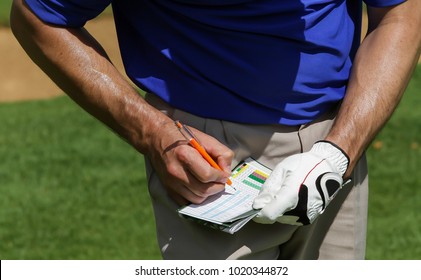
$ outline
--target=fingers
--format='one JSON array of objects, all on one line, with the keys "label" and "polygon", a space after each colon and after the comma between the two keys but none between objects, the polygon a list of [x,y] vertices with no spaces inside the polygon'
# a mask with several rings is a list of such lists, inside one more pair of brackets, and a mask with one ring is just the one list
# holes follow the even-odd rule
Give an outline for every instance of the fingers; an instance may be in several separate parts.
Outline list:
[{"label": "fingers", "polygon": [[275,199],[275,197],[284,183],[287,175],[287,171],[282,164],[278,164],[272,172],[265,182],[259,195],[255,199],[253,203],[253,209],[262,209],[268,204]]},{"label": "fingers", "polygon": [[[221,177],[213,174],[214,173],[223,173],[223,172],[215,169],[210,172],[207,171],[201,173],[200,170],[213,169],[212,167],[208,168],[206,166],[207,162],[201,164],[191,165],[183,165],[178,162],[169,166],[167,180],[164,181],[164,184],[169,190],[170,195],[180,204],[185,204],[187,201],[198,204],[202,203],[206,198],[220,192],[225,190],[225,183],[215,181]],[[194,173],[190,171],[191,167],[195,172],[199,172],[200,176],[198,176]],[[177,196],[184,198],[184,203],[180,203],[181,200]],[[201,167],[202,164],[206,167]],[[204,174],[208,172],[208,175]]]},{"label": "fingers", "polygon": [[[202,203],[208,197],[225,190],[225,184],[230,176],[231,162],[233,155],[232,151],[215,139],[207,135],[201,135],[200,143],[210,155],[220,166],[222,170],[219,170],[211,166],[195,148],[191,146],[188,142],[180,140],[176,144],[165,150],[165,155],[166,161],[163,182],[167,188],[169,193],[177,203],[189,201],[193,203]],[[200,133],[195,131],[195,135]]]},{"label": "fingers", "polygon": [[208,135],[196,130],[192,129],[202,145],[208,153],[217,163],[225,173],[229,175],[231,172],[231,166],[232,160],[234,156],[234,152],[226,146],[224,145],[216,139]]},{"label": "fingers", "polygon": [[[177,159],[186,174],[187,175],[183,178],[185,183],[195,183],[196,181],[204,183],[214,182],[218,183],[225,184],[230,174],[231,173],[226,172],[223,170],[219,170],[211,166],[202,156],[201,154],[192,147],[188,145],[180,145],[175,152]],[[190,178],[190,174],[194,176]]]},{"label": "fingers", "polygon": [[273,171],[269,177],[264,184],[262,192],[255,199],[253,203],[253,209],[262,209],[257,215],[254,220],[259,223],[266,224],[271,224],[277,221],[278,218],[293,207],[293,200],[288,193],[287,189],[282,189],[287,180],[288,172],[282,165],[278,165]]},{"label": "fingers", "polygon": [[293,199],[286,195],[279,194],[270,200],[260,211],[255,218],[255,221],[260,223],[267,224],[271,224],[277,221],[281,217],[282,217],[284,213],[292,209],[295,205]]},{"label": "fingers", "polygon": [[261,210],[254,219],[256,222],[264,224],[271,224],[283,218],[284,213],[289,211],[295,207],[297,201],[295,188],[289,187],[291,186],[299,184],[295,179],[292,171],[288,168],[292,166],[286,161],[277,165],[272,172],[264,184],[261,192],[255,199],[253,203],[253,209],[261,209]]},{"label": "fingers", "polygon": [[169,192],[171,197],[179,204],[182,205],[186,204],[189,202],[196,204],[200,204],[206,200],[210,196],[225,190],[225,184],[210,183],[186,184],[176,183],[171,184]]},{"label": "fingers", "polygon": [[265,182],[263,186],[263,191],[268,192],[275,194],[279,192],[287,177],[290,172],[286,167],[285,169],[282,163],[276,166],[270,175]]},{"label": "fingers", "polygon": [[219,170],[211,165],[189,142],[179,130],[172,122],[168,122],[168,128],[151,131],[148,143],[149,147],[147,155],[155,169],[160,180],[167,190],[168,194],[179,204],[184,204],[188,201],[195,203],[201,203],[208,197],[225,189],[225,184],[230,176],[231,162],[234,153],[227,147],[214,138],[197,130],[190,128],[198,139],[201,145],[205,150],[217,163],[222,170]]}]

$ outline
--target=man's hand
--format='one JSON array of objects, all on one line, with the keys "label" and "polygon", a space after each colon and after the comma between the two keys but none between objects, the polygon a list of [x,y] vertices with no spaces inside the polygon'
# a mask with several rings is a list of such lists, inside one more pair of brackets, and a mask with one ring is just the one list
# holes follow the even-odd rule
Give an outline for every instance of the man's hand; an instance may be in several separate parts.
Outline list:
[{"label": "man's hand", "polygon": [[338,148],[329,142],[322,141],[315,143],[310,152],[290,156],[277,165],[265,183],[261,192],[254,201],[253,208],[261,210],[254,219],[257,223],[272,223],[276,222],[295,225],[305,225],[313,223],[318,216],[323,213],[330,202],[341,188],[343,180],[342,177],[347,169],[349,161],[347,155]]},{"label": "man's hand", "polygon": [[189,127],[209,154],[217,163],[222,169],[222,171],[215,168],[210,165],[195,148],[190,145],[182,135],[176,126],[173,121],[162,126],[157,128],[155,132],[151,131],[151,135],[156,135],[152,138],[147,154],[148,157],[151,161],[158,176],[172,198],[180,205],[190,202],[195,203],[201,203],[208,197],[224,190],[226,182],[231,172],[231,163],[234,152],[213,137],[191,127]]}]

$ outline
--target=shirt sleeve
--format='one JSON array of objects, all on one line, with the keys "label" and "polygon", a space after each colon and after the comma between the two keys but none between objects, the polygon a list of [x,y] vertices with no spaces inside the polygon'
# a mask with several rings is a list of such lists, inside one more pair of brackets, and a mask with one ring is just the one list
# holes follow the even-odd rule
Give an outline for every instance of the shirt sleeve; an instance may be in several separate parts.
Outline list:
[{"label": "shirt sleeve", "polygon": [[110,4],[112,0],[25,0],[26,3],[35,14],[38,17],[43,21],[47,23],[61,26],[78,28],[84,26],[87,21],[96,17]]},{"label": "shirt sleeve", "polygon": [[406,1],[407,0],[364,0],[364,1],[368,6],[377,7],[386,7],[395,5],[400,4]]}]

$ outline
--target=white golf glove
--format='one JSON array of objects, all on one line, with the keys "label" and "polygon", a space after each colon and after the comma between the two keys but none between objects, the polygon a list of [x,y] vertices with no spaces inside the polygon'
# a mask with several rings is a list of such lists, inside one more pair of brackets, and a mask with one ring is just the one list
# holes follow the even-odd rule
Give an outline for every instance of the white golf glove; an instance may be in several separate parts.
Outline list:
[{"label": "white golf glove", "polygon": [[293,155],[288,157],[278,164],[264,184],[261,193],[254,199],[253,208],[261,210],[254,219],[255,222],[266,224],[277,222],[294,225],[305,225],[313,223],[318,216],[323,213],[330,202],[342,187],[343,180],[342,176],[346,172],[349,162],[348,156],[339,148],[332,143],[325,141],[320,141],[315,143],[310,151],[305,153]]}]

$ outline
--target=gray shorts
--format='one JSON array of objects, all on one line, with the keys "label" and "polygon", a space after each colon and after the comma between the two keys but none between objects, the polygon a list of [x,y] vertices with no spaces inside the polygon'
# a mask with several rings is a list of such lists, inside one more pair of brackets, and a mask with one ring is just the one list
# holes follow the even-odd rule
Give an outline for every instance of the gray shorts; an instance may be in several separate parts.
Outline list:
[{"label": "gray shorts", "polygon": [[[355,168],[352,175],[352,183],[343,188],[321,216],[311,225],[299,227],[277,223],[270,225],[259,224],[252,221],[233,235],[212,229],[182,218],[177,213],[178,205],[170,199],[147,158],[146,162],[149,188],[155,215],[158,241],[164,259],[211,259],[215,260],[222,259],[364,259],[365,255],[368,194],[368,181],[366,160],[364,155]],[[316,140],[323,139],[331,127],[335,112],[327,114],[313,122],[302,126],[264,125],[248,125],[198,117],[171,107],[153,95],[148,93],[146,100],[173,119],[177,119],[214,137],[232,149],[235,154],[233,165],[250,156],[271,168],[289,155],[308,151]]]}]

